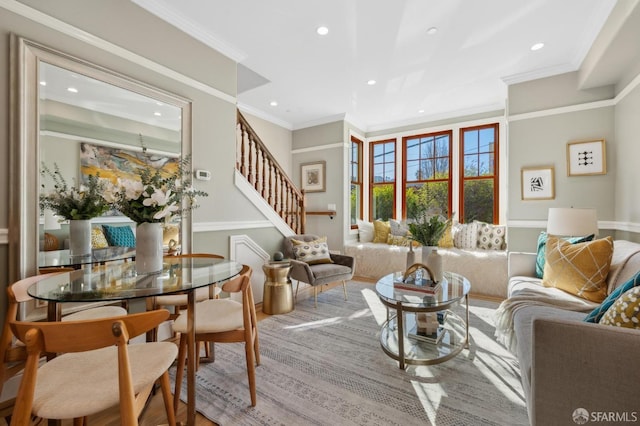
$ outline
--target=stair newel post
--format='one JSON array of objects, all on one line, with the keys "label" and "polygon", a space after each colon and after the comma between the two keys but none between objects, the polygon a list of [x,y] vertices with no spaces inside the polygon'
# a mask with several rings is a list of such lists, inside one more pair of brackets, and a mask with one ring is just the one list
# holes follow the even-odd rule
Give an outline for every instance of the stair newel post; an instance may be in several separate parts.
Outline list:
[{"label": "stair newel post", "polygon": [[300,216],[299,214],[300,222],[300,234],[304,234],[305,233],[306,223],[306,218],[305,195],[305,191],[304,189],[300,191],[302,195],[300,201],[299,200],[300,206]]}]

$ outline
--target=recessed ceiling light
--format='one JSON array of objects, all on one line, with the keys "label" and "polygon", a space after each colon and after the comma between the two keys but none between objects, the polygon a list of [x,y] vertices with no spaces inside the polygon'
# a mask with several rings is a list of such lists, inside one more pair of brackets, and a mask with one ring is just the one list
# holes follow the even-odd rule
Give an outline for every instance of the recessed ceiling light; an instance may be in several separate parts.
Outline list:
[{"label": "recessed ceiling light", "polygon": [[154,116],[158,116],[158,117],[162,115],[160,112],[154,112]]},{"label": "recessed ceiling light", "polygon": [[370,79],[372,80],[368,80],[367,83],[368,85],[372,85],[371,86],[376,84],[376,80]]},{"label": "recessed ceiling light", "polygon": [[317,34],[322,35],[327,35],[329,31],[329,29],[325,26],[321,26],[316,29]]},{"label": "recessed ceiling light", "polygon": [[544,43],[540,42],[535,44],[530,47],[530,50],[535,51],[542,49],[545,46]]},{"label": "recessed ceiling light", "polygon": [[436,27],[431,27],[427,30],[427,34],[430,35],[436,34],[438,32],[438,28]]},{"label": "recessed ceiling light", "polygon": [[46,86],[47,85],[46,81],[41,81],[38,83],[42,86]]},{"label": "recessed ceiling light", "polygon": [[68,87],[67,90],[68,91],[72,93],[78,93],[78,90],[76,88],[72,87]]},{"label": "recessed ceiling light", "polygon": [[426,111],[424,109],[420,109],[419,111],[418,109],[418,113],[422,114],[423,113]]},{"label": "recessed ceiling light", "polygon": [[270,103],[270,107],[271,106],[273,107],[278,106],[278,102],[276,101],[271,101]]}]

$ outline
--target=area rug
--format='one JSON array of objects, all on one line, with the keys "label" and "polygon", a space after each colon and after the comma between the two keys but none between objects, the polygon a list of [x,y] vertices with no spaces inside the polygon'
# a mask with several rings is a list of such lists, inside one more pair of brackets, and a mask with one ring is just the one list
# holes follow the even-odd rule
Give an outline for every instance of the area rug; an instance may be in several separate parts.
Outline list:
[{"label": "area rug", "polygon": [[[405,371],[398,369],[398,363],[382,353],[379,341],[380,326],[386,317],[385,309],[376,296],[373,284],[352,281],[347,284],[349,301],[344,300],[342,288],[338,287],[318,294],[318,307],[314,309],[313,298],[298,302],[294,311],[288,314],[271,316],[259,323],[261,365],[257,367],[257,407],[250,407],[243,344],[217,344],[215,348],[216,363],[202,364],[197,374],[197,410],[219,425],[431,425],[528,425],[517,360],[494,339],[494,329],[491,318],[498,303],[472,299],[470,314],[470,349],[463,350],[457,357],[437,366],[409,366]],[[182,399],[186,396],[184,382]]]}]

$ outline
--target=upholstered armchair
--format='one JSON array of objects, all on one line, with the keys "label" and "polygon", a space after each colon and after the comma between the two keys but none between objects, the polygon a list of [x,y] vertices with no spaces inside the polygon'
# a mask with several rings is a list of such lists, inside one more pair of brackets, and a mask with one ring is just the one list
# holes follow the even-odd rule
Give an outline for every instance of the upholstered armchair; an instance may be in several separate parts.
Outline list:
[{"label": "upholstered armchair", "polygon": [[290,278],[296,280],[296,300],[300,280],[312,286],[314,291],[314,303],[317,308],[317,295],[318,289],[323,285],[335,282],[342,281],[345,300],[347,300],[346,285],[346,281],[352,279],[355,268],[355,259],[351,256],[329,253],[330,258],[332,263],[308,263],[299,259],[295,253],[293,240],[307,242],[315,241],[319,239],[318,235],[306,234],[300,234],[285,238],[283,250],[285,257],[289,258],[291,265]]}]

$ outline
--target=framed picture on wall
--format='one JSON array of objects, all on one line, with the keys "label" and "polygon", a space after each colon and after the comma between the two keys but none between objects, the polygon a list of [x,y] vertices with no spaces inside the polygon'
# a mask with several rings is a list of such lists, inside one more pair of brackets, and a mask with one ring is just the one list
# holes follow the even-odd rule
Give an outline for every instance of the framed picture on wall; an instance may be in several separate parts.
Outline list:
[{"label": "framed picture on wall", "polygon": [[567,145],[567,172],[568,176],[594,175],[606,174],[606,148],[604,139],[598,140],[569,142]]},{"label": "framed picture on wall", "polygon": [[301,189],[305,190],[305,192],[324,192],[326,189],[326,177],[325,173],[326,161],[318,161],[301,164]]},{"label": "framed picture on wall", "polygon": [[521,186],[522,200],[551,200],[555,198],[554,187],[554,167],[550,166],[544,167],[521,168]]}]

